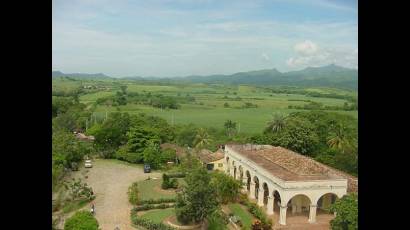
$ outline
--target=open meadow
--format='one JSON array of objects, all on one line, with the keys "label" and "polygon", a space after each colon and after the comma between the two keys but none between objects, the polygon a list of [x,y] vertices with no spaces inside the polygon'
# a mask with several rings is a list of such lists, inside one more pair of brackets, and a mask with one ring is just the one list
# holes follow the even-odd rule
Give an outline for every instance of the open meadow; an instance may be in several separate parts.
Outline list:
[{"label": "open meadow", "polygon": [[[180,109],[163,109],[140,103],[129,102],[125,105],[114,106],[102,104],[95,105],[94,117],[102,118],[111,112],[127,112],[131,114],[144,113],[161,117],[165,119],[171,124],[190,124],[221,129],[225,121],[229,119],[238,123],[238,132],[252,134],[261,132],[274,113],[288,114],[302,109],[289,108],[289,106],[303,106],[313,102],[320,103],[324,106],[342,106],[348,101],[344,99],[311,96],[298,93],[274,93],[271,89],[253,86],[238,85],[192,84],[161,82],[143,82],[132,80],[117,79],[113,80],[86,80],[58,78],[53,80],[53,90],[61,90],[68,91],[77,88],[94,87],[93,89],[84,91],[79,98],[80,102],[91,105],[96,103],[97,99],[113,96],[120,90],[120,85],[126,85],[126,93],[131,93],[159,95],[176,98],[193,97],[194,101],[184,102],[179,102]],[[297,90],[327,94],[345,95],[356,97],[358,92],[331,88],[318,87],[314,88],[297,88]],[[352,115],[357,119],[357,110],[350,111],[338,110],[334,112]],[[252,106],[245,107],[246,102]]]}]

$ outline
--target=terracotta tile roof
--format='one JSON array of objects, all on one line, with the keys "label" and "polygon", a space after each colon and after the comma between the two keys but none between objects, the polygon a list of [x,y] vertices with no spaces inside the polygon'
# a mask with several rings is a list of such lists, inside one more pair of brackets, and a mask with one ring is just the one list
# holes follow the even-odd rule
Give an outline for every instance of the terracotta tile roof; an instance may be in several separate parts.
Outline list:
[{"label": "terracotta tile roof", "polygon": [[94,141],[95,139],[95,137],[93,136],[86,136],[85,134],[81,133],[77,133],[75,134],[76,138],[77,138],[81,140],[88,141]]},{"label": "terracotta tile roof", "polygon": [[186,149],[182,147],[175,144],[169,143],[164,143],[160,145],[161,149],[164,150],[168,149],[172,149],[176,151],[176,155],[179,157],[187,155],[186,154]]},{"label": "terracotta tile roof", "polygon": [[[288,181],[318,180],[339,179],[347,179],[349,180],[345,174],[341,172],[307,157],[282,147],[277,147],[269,145],[255,145],[248,144],[244,145],[226,145],[244,157],[249,159],[275,176],[283,180]],[[350,187],[354,190],[354,182],[353,177],[349,175],[351,177],[350,181],[351,183]],[[357,182],[356,184],[356,191],[357,189]]]},{"label": "terracotta tile roof", "polygon": [[210,150],[204,149],[202,149],[199,153],[199,158],[202,162],[207,163],[213,162],[224,158],[224,152],[220,149],[219,149],[214,153],[213,154]]}]

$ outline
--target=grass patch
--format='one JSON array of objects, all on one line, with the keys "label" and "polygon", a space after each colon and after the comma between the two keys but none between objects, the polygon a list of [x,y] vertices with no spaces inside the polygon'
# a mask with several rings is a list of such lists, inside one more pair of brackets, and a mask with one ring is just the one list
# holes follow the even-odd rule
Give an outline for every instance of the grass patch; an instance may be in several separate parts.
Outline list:
[{"label": "grass patch", "polygon": [[251,214],[246,210],[240,204],[236,203],[230,203],[232,204],[228,204],[228,207],[234,215],[239,217],[243,224],[244,229],[251,229],[252,222],[253,218],[252,214]]},{"label": "grass patch", "polygon": [[163,190],[161,189],[162,179],[158,179],[154,180],[153,179],[149,180],[145,180],[138,183],[139,199],[142,200],[154,199],[167,198],[174,198],[176,197],[176,193],[174,191],[170,190]]},{"label": "grass patch", "polygon": [[169,209],[151,210],[148,211],[142,215],[141,214],[141,218],[145,218],[150,220],[156,223],[160,223],[166,218],[172,215],[175,215],[175,209],[173,208],[167,208]]},{"label": "grass patch", "polygon": [[89,200],[80,200],[78,201],[73,201],[65,204],[62,209],[63,213],[69,213],[73,211],[75,211],[82,208],[89,203]]}]

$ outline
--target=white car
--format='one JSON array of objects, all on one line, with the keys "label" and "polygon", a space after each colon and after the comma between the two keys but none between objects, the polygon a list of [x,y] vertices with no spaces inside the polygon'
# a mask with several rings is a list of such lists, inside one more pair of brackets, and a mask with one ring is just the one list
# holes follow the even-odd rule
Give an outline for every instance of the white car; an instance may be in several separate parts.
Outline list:
[{"label": "white car", "polygon": [[92,168],[92,164],[91,160],[86,160],[85,163],[85,167],[88,168]]}]

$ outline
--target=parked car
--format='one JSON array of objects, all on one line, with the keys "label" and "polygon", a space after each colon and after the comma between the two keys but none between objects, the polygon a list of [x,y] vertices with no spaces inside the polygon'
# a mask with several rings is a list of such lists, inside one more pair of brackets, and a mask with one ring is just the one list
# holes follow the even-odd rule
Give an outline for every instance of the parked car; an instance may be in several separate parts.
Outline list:
[{"label": "parked car", "polygon": [[144,173],[150,173],[151,172],[151,168],[149,164],[144,164]]},{"label": "parked car", "polygon": [[92,168],[92,164],[91,160],[85,160],[85,168]]}]

